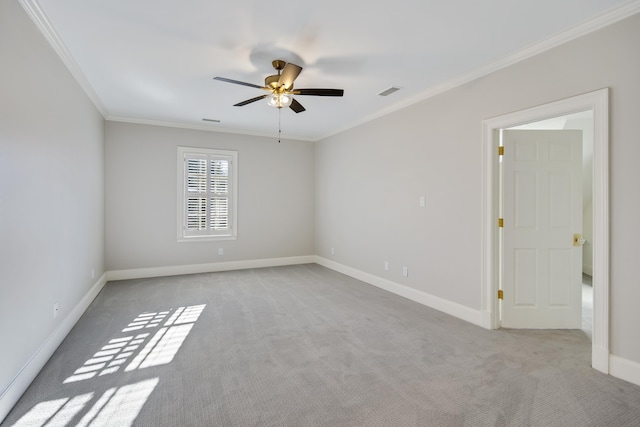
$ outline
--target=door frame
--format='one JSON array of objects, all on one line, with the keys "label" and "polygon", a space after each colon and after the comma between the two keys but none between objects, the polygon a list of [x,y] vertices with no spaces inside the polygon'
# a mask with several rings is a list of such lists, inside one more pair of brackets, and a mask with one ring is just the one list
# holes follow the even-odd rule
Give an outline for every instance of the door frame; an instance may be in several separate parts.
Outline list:
[{"label": "door frame", "polygon": [[609,163],[609,88],[604,88],[596,91],[488,119],[483,121],[483,184],[483,250],[482,299],[483,323],[488,328],[499,329],[498,290],[499,265],[498,216],[499,209],[498,143],[497,130],[587,110],[593,110],[594,141],[593,162],[593,298],[592,368],[605,373],[609,373],[609,175],[608,167]]}]

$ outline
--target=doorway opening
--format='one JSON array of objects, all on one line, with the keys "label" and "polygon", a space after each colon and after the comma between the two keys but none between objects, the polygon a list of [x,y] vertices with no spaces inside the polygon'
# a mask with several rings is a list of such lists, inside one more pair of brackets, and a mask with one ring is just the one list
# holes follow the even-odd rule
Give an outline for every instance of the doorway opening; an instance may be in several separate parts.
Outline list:
[{"label": "doorway opening", "polygon": [[489,119],[483,122],[484,138],[484,177],[483,181],[484,209],[484,245],[483,310],[486,315],[485,321],[487,328],[500,328],[500,312],[498,298],[502,267],[502,258],[498,220],[501,212],[500,197],[501,192],[500,161],[498,150],[500,143],[500,130],[532,124],[568,116],[582,119],[586,115],[592,115],[592,124],[588,130],[593,136],[591,196],[586,198],[592,202],[592,218],[591,239],[587,239],[593,262],[586,266],[585,272],[591,272],[593,309],[592,332],[592,367],[604,373],[608,373],[609,358],[608,337],[609,242],[608,195],[608,89],[602,89],[594,92]]}]

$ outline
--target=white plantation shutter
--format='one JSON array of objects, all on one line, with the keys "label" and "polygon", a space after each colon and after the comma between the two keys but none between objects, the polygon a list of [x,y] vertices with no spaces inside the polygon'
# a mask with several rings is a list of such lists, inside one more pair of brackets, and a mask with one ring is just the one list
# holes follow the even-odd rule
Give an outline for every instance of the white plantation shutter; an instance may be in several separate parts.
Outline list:
[{"label": "white plantation shutter", "polygon": [[218,193],[224,194],[228,193],[229,183],[228,184],[229,174],[229,159],[212,159],[210,163],[210,184],[213,192]]},{"label": "white plantation shutter", "polygon": [[206,206],[206,198],[202,198],[189,197],[187,200],[187,209],[186,213],[187,215],[186,230],[205,230],[206,228],[207,211]]},{"label": "white plantation shutter", "polygon": [[237,159],[237,153],[229,151],[186,148],[179,147],[179,158],[183,163],[182,186],[181,184],[183,206],[179,213],[179,238],[206,237],[210,238],[221,237],[232,237],[236,235],[234,222],[235,200],[235,177],[234,170]]},{"label": "white plantation shutter", "polygon": [[228,202],[228,198],[223,198],[218,197],[210,199],[210,214],[209,227],[213,230],[224,230],[228,229],[229,224],[228,213],[229,215]]},{"label": "white plantation shutter", "polygon": [[206,230],[207,218],[206,194],[207,192],[207,156],[195,157],[185,158],[186,170],[186,190],[187,194],[186,205],[186,230]]},{"label": "white plantation shutter", "polygon": [[206,193],[207,171],[207,157],[202,158],[189,158],[185,159],[187,167],[187,191],[190,193]]}]

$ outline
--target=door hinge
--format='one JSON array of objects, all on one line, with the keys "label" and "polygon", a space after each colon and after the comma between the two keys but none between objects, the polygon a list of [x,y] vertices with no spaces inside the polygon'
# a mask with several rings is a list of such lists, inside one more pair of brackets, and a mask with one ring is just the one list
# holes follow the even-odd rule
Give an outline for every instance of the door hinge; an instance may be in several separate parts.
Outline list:
[{"label": "door hinge", "polygon": [[498,155],[500,156],[504,155],[504,146],[498,146]]},{"label": "door hinge", "polygon": [[502,218],[498,218],[498,226],[499,228],[503,228],[504,224],[504,219]]},{"label": "door hinge", "polygon": [[498,298],[499,300],[503,300],[503,290],[498,290]]}]

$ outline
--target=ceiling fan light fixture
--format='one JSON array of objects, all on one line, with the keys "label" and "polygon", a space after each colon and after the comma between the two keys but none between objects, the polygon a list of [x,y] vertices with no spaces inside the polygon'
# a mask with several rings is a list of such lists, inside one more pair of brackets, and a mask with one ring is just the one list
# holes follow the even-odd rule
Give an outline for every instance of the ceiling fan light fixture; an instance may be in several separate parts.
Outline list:
[{"label": "ceiling fan light fixture", "polygon": [[268,105],[275,108],[285,108],[290,106],[294,98],[290,94],[284,93],[273,93],[272,95],[268,96],[267,101]]}]

